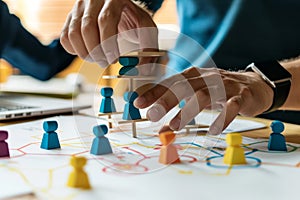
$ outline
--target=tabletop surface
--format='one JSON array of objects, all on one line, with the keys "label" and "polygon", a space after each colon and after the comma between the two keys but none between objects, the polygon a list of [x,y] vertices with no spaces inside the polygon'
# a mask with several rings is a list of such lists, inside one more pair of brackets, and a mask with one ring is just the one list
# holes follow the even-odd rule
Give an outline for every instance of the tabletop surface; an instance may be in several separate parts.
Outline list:
[{"label": "tabletop surface", "polygon": [[[255,140],[246,140],[254,146],[247,149],[247,144],[246,147],[249,164],[241,169],[233,167],[223,166],[219,152],[223,155],[224,151],[222,144],[210,155],[211,163],[206,163],[200,160],[196,162],[185,165],[180,165],[166,168],[144,176],[116,176],[109,171],[104,173],[100,173],[98,164],[92,156],[87,153],[82,154],[89,158],[89,165],[87,171],[91,176],[90,176],[94,189],[92,192],[96,196],[103,195],[109,198],[114,195],[121,196],[128,199],[132,199],[131,195],[134,190],[139,198],[159,198],[164,191],[176,199],[177,195],[183,195],[183,193],[174,193],[163,190],[163,185],[168,184],[172,184],[174,191],[182,191],[187,190],[194,191],[186,194],[188,199],[195,195],[209,195],[217,187],[224,198],[231,192],[227,189],[234,185],[240,189],[240,193],[249,191],[242,185],[237,186],[235,183],[242,177],[246,180],[245,184],[251,185],[251,189],[258,192],[244,197],[247,199],[258,197],[266,197],[265,194],[276,191],[276,200],[280,199],[280,195],[286,195],[294,191],[297,184],[292,183],[283,191],[275,188],[282,187],[282,184],[278,185],[276,181],[280,180],[280,183],[298,181],[300,160],[298,160],[300,145],[289,145],[289,153],[266,153],[267,139],[259,143]],[[23,130],[31,136],[29,140],[30,148],[22,141],[17,141],[25,147],[27,152],[35,151],[31,154],[17,158],[13,162],[3,163],[8,168],[15,167],[20,168],[19,172],[27,174],[23,169],[23,165],[30,169],[36,169],[36,165],[32,163],[38,163],[36,155],[44,155],[43,161],[52,164],[53,166],[39,166],[38,169],[45,171],[41,175],[46,177],[46,180],[40,183],[53,194],[60,194],[57,189],[65,187],[65,182],[70,171],[70,166],[65,165],[68,161],[69,157],[63,155],[65,153],[69,154],[78,149],[86,153],[86,148],[78,146],[80,141],[74,140],[74,135],[69,135],[72,131],[67,127],[73,127],[70,124],[60,123],[66,127],[61,127],[61,132],[67,133],[65,136],[61,135],[64,144],[61,155],[55,156],[55,160],[52,159],[51,154],[46,153],[39,148],[39,135],[41,131],[37,133],[33,133],[28,130]],[[157,141],[154,143],[143,141],[125,139],[123,134],[114,136],[112,133],[111,138],[114,143],[114,148],[120,150],[120,145],[131,143],[130,147],[143,153],[147,153],[149,149],[142,146],[134,146],[137,144],[157,144]],[[272,120],[256,118],[247,118],[238,116],[238,118],[249,119],[264,123],[267,127],[261,129],[243,132],[242,135],[253,138],[268,138],[271,132],[270,125]],[[285,129],[284,134],[288,142],[296,143],[300,144],[300,126],[292,124],[285,123]],[[15,124],[17,125],[23,122],[31,122],[37,119],[41,122],[43,118],[33,118],[30,119],[6,122],[1,122],[0,126]],[[66,191],[80,199],[86,199],[90,194],[85,192],[81,192],[65,189]],[[157,166],[161,167],[157,161],[157,154],[152,161],[141,164],[150,169]],[[193,156],[193,150],[204,153],[207,149],[194,146],[188,156]],[[128,158],[127,162],[121,166],[123,170],[129,169],[132,156]],[[17,128],[11,128],[13,133],[11,141],[16,140],[15,133],[19,133],[21,129]],[[152,189],[151,196],[144,196],[150,183]],[[93,100],[92,104],[95,109],[99,106],[96,99],[88,97]],[[35,199],[34,195],[28,195],[17,199]],[[54,172],[53,179],[47,178],[47,173]],[[31,171],[28,175],[29,178],[36,173],[40,176],[39,172]],[[137,189],[128,187],[138,181]],[[180,180],[183,184],[174,184],[174,180]],[[114,161],[121,159],[118,156],[119,151],[115,156]],[[35,179],[31,178],[31,184],[37,184]],[[79,97],[79,101],[86,100],[87,97]],[[91,132],[88,136],[90,142],[93,137]],[[196,189],[206,187],[206,191],[202,191]],[[104,161],[112,158],[103,156]],[[259,190],[264,184],[264,191]],[[64,117],[58,117],[59,120],[64,120]],[[126,154],[125,158],[132,155],[134,154]],[[261,162],[260,167],[257,166],[257,162]],[[89,127],[84,132],[90,132]],[[260,151],[255,151],[251,148],[256,148]],[[152,150],[157,153],[157,149],[153,148]],[[38,127],[31,127],[34,131]],[[132,168],[132,170],[139,170],[139,168]],[[237,192],[232,199],[236,199]],[[101,171],[107,170],[104,166]],[[200,139],[197,144],[202,144]],[[11,170],[6,173],[14,173]],[[134,158],[139,158],[138,154]],[[157,183],[157,179],[162,180]],[[259,178],[261,182],[257,182]],[[182,188],[185,184],[186,188]]]}]

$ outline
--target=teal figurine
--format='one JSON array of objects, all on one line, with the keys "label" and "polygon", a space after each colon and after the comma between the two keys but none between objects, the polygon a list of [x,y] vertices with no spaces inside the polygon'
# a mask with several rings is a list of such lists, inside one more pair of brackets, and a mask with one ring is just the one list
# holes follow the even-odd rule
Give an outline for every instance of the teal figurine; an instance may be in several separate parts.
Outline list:
[{"label": "teal figurine", "polygon": [[286,143],[284,135],[280,134],[282,133],[284,129],[284,124],[280,121],[276,120],[272,122],[271,125],[272,132],[269,138],[268,146],[268,150],[273,151],[287,151]]},{"label": "teal figurine", "polygon": [[103,155],[112,153],[112,149],[109,140],[104,136],[107,134],[108,130],[107,126],[103,124],[103,125],[94,126],[93,128],[93,132],[96,137],[93,140],[91,148],[90,153],[94,155]]},{"label": "teal figurine", "polygon": [[43,124],[43,128],[45,132],[43,135],[43,136],[40,148],[49,150],[52,149],[56,149],[60,148],[60,144],[57,133],[55,131],[57,130],[58,126],[57,122],[55,121],[45,121]]},{"label": "teal figurine", "polygon": [[135,92],[125,92],[124,95],[124,99],[126,102],[123,113],[123,115],[122,119],[127,120],[134,120],[141,119],[141,116],[139,111],[133,104],[134,100],[138,97],[138,94]]},{"label": "teal figurine", "polygon": [[104,113],[111,113],[116,112],[115,103],[114,105],[114,100],[112,98],[113,93],[113,89],[110,87],[106,87],[102,88],[100,92],[101,94],[104,98],[102,99],[100,107],[99,112]]},{"label": "teal figurine", "polygon": [[140,73],[136,67],[137,66],[139,62],[139,58],[137,57],[120,57],[119,59],[119,63],[123,66],[122,67],[119,71],[119,75],[136,76]]}]

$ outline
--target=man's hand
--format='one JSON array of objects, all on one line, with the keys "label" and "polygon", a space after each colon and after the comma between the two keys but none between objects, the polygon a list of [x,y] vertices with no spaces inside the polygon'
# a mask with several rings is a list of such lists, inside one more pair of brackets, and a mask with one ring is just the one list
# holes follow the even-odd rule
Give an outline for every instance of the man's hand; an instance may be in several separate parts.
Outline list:
[{"label": "man's hand", "polygon": [[[120,43],[126,42],[134,45],[138,45],[139,50],[147,51],[148,49],[152,51],[158,48],[158,32],[156,26],[151,17],[147,12],[129,0],[77,0],[77,1],[72,10],[69,14],[66,21],[61,34],[61,43],[67,51],[89,61],[97,62],[100,66],[105,67],[109,64],[113,63],[120,57]],[[131,50],[125,47],[124,51]]]},{"label": "man's hand", "polygon": [[254,116],[260,114],[265,111],[271,106],[273,98],[273,91],[260,76],[252,72],[230,72],[215,68],[203,69],[194,67],[184,71],[184,72],[173,76],[155,85],[155,86],[143,93],[135,100],[134,105],[139,108],[145,108],[153,105],[147,112],[147,117],[152,121],[158,121],[169,111],[178,104],[181,100],[186,99],[188,100],[186,104],[174,118],[170,121],[169,125],[172,130],[180,130],[187,124],[200,112],[205,108],[218,109],[222,108],[222,111],[210,127],[209,133],[214,134],[218,134],[222,132],[238,114],[246,116]]}]

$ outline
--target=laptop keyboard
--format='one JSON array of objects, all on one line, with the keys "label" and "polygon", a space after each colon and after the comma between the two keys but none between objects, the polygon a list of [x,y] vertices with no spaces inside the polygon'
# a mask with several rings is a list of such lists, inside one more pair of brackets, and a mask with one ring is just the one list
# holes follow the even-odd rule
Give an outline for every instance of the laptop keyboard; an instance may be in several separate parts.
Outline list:
[{"label": "laptop keyboard", "polygon": [[0,112],[8,111],[17,110],[32,108],[33,108],[35,107],[25,106],[21,105],[8,102],[1,101],[0,104]]}]

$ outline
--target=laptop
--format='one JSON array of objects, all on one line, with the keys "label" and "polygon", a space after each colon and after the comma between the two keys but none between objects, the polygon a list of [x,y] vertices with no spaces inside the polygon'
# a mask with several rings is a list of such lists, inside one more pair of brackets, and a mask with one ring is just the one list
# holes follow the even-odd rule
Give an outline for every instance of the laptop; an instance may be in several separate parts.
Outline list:
[{"label": "laptop", "polygon": [[[32,117],[37,116],[50,115],[66,113],[77,112],[82,109],[90,108],[91,105],[85,103],[79,104],[81,103],[74,103],[71,99],[69,100],[65,99],[48,97],[39,95],[34,95],[14,93],[10,93],[5,90],[1,90],[5,87],[0,87],[0,117],[0,121],[16,119]],[[40,85],[41,89],[44,86]]]}]

